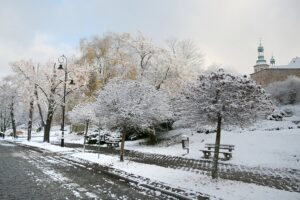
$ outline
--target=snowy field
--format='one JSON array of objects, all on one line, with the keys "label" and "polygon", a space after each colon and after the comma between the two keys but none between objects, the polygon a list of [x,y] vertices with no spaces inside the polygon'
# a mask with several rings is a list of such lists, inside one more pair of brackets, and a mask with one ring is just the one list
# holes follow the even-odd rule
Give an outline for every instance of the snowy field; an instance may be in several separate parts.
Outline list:
[{"label": "snowy field", "polygon": [[[290,168],[300,169],[300,147],[299,143],[300,139],[300,129],[284,129],[286,130],[270,131],[265,131],[261,130],[253,131],[244,131],[241,133],[222,131],[221,144],[230,144],[235,145],[235,149],[233,152],[233,159],[224,162],[235,164],[240,164],[253,167],[257,167]],[[181,130],[176,130],[173,132],[179,132],[189,136],[190,142],[190,150],[189,154],[186,154],[186,150],[182,149],[182,145],[178,140],[178,144],[166,147],[161,147],[159,146],[154,148],[150,146],[141,146],[136,142],[127,142],[126,149],[128,149],[145,152],[187,157],[187,158],[202,159],[202,152],[198,150],[204,149],[205,143],[215,143],[215,134],[201,134],[193,132],[190,130],[183,129]]]},{"label": "snowy field", "polygon": [[[230,160],[225,162],[233,164],[239,164],[254,167],[287,168],[300,169],[300,105],[289,107],[284,107],[280,109],[290,108],[290,109],[294,110],[294,115],[290,117],[286,117],[281,121],[277,121],[265,120],[245,129],[238,129],[231,131],[222,131],[221,136],[221,144],[230,144],[235,145],[235,149],[233,152],[233,158]],[[171,131],[167,134],[177,138],[169,143],[176,143],[169,146],[167,141],[165,145],[147,146],[138,145],[141,141],[126,142],[125,148],[138,151],[177,156],[181,156],[189,158],[202,159],[202,152],[198,150],[204,149],[205,143],[214,143],[216,134],[212,133],[208,134],[198,133],[189,129],[181,129]],[[181,140],[181,135],[185,135],[189,136],[190,144],[190,150],[189,154],[186,154],[186,150],[182,149]]]}]

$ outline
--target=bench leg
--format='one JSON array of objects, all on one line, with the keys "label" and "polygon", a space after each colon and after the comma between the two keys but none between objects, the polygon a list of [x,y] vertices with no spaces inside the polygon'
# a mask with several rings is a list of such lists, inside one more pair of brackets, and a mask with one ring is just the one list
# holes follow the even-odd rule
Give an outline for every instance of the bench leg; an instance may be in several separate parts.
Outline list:
[{"label": "bench leg", "polygon": [[224,156],[225,160],[228,160],[232,158],[232,155],[230,154],[224,153]]},{"label": "bench leg", "polygon": [[210,152],[204,152],[204,157],[205,159],[209,159],[209,158],[211,154]]}]

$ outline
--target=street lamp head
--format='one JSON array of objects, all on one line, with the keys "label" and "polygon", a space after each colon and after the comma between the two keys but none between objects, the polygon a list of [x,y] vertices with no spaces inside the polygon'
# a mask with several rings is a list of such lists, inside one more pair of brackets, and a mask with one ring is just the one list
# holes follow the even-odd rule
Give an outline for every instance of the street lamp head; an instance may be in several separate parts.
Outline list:
[{"label": "street lamp head", "polygon": [[64,69],[62,64],[60,62],[58,69],[60,70]]},{"label": "street lamp head", "polygon": [[75,85],[74,81],[75,80],[71,79],[69,84],[71,85]]},{"label": "street lamp head", "polygon": [[68,67],[67,66],[67,57],[63,55],[58,58],[59,65],[58,69],[60,70],[64,69],[63,66],[64,63],[66,66],[64,67]]}]

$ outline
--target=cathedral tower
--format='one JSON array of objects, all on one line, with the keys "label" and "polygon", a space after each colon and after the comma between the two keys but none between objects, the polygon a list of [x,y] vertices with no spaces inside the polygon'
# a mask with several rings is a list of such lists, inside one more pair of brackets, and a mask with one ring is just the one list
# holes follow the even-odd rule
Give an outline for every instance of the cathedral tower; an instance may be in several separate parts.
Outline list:
[{"label": "cathedral tower", "polygon": [[266,61],[264,57],[264,49],[261,43],[261,40],[260,43],[257,49],[258,51],[258,58],[256,62],[256,65],[254,65],[254,72],[256,72],[269,68],[269,66]]}]

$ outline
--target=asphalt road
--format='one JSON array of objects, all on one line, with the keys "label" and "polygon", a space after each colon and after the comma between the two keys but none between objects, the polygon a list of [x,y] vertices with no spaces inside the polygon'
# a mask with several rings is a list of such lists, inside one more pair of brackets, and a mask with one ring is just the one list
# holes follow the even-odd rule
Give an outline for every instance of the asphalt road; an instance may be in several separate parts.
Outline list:
[{"label": "asphalt road", "polygon": [[169,197],[159,196],[153,191],[137,186],[133,185],[121,180],[114,178],[102,173],[96,172],[90,169],[74,165],[63,160],[58,156],[54,154],[49,154],[41,153],[7,143],[1,140],[0,141],[0,200],[13,199],[41,199],[45,200],[50,199],[121,199],[165,199]]}]

